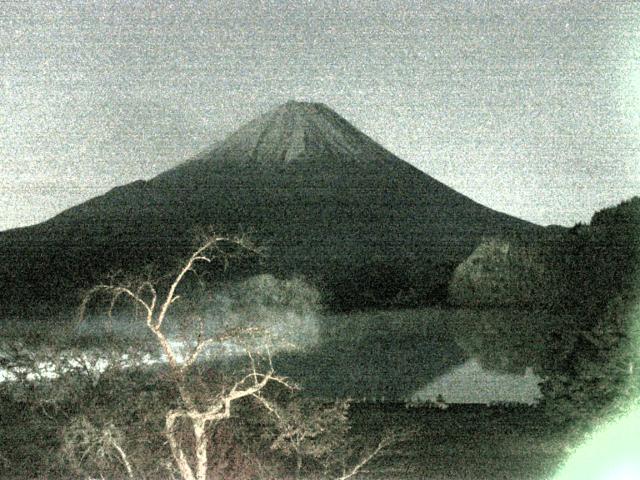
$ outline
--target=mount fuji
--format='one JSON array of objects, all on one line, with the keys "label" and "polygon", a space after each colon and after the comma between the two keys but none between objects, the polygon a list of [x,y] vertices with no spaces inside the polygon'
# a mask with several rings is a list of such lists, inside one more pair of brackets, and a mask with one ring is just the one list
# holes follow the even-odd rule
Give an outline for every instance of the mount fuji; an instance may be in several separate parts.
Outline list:
[{"label": "mount fuji", "polygon": [[165,264],[177,255],[184,255],[194,227],[210,225],[225,233],[247,232],[254,241],[266,247],[266,255],[259,269],[282,275],[301,274],[320,282],[338,307],[350,308],[387,300],[409,289],[426,302],[441,298],[453,269],[469,255],[484,236],[532,232],[542,228],[480,205],[395,156],[325,105],[316,103],[288,102],[247,123],[211,149],[151,179],[124,185],[69,209],[40,224],[0,233],[0,278],[2,307],[61,302],[70,293],[89,286],[109,271],[117,268],[133,271],[148,263]]}]

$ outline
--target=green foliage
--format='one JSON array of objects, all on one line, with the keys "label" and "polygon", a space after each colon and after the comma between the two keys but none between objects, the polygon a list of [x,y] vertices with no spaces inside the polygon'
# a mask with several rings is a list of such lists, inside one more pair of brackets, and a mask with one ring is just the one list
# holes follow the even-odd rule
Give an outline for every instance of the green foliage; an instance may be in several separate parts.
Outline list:
[{"label": "green foliage", "polygon": [[220,289],[214,299],[214,303],[223,304],[230,302],[230,307],[235,310],[250,309],[258,310],[272,308],[285,309],[299,313],[319,310],[321,297],[319,292],[302,278],[296,277],[285,279],[279,279],[270,274],[262,274],[250,277],[246,280],[230,283]]},{"label": "green foliage", "polygon": [[549,347],[546,342],[548,332],[572,321],[572,317],[568,315],[560,315],[542,310],[534,311],[519,309],[491,308],[493,309],[457,309],[450,319],[449,324],[458,344],[470,355],[479,360],[483,367],[499,372],[523,374],[527,367],[531,367],[540,374],[550,357]]},{"label": "green foliage", "polygon": [[640,395],[638,369],[640,354],[640,275],[640,198],[636,198],[595,214],[590,226],[576,226],[571,232],[571,240],[564,250],[567,275],[566,287],[568,303],[577,314],[578,321],[550,331],[547,341],[555,351],[549,356],[555,360],[546,366],[546,379],[541,385],[547,413],[560,423],[589,421],[594,418],[615,414],[628,403]]},{"label": "green foliage", "polygon": [[321,309],[321,296],[318,290],[302,278],[280,279],[270,274],[263,274],[250,277],[241,281],[230,282],[223,285],[210,297],[203,309],[203,315],[207,320],[207,324],[218,330],[211,334],[241,328],[250,328],[254,330],[249,338],[236,338],[237,343],[247,348],[259,350],[267,344],[273,353],[282,349],[293,350],[315,343],[318,335],[318,327],[317,316]]},{"label": "green foliage", "polygon": [[631,288],[637,283],[640,260],[640,196],[616,206],[596,213],[590,225],[579,224],[568,230],[547,229],[545,233],[526,238],[486,238],[476,249],[456,270],[449,287],[449,299],[453,304],[471,306],[513,306],[588,314],[604,311],[610,299]]},{"label": "green foliage", "polygon": [[611,300],[606,311],[596,317],[586,329],[577,322],[572,329],[563,328],[550,331],[547,342],[554,348],[545,367],[546,376],[541,386],[546,414],[559,424],[587,424],[594,419],[615,415],[640,396],[640,351],[639,347],[640,307],[639,297],[632,298],[618,296]]}]

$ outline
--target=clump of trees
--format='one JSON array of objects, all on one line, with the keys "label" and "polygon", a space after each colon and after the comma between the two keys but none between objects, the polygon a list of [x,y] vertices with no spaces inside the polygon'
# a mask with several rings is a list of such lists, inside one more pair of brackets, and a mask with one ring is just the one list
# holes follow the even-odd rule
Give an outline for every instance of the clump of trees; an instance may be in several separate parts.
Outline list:
[{"label": "clump of trees", "polygon": [[539,245],[507,238],[484,238],[480,244],[468,258],[456,268],[449,286],[449,298],[451,303],[458,306],[487,307],[505,306],[514,307],[530,307],[536,305],[546,305],[552,302],[552,291],[549,287],[550,273],[552,269]]},{"label": "clump of trees", "polygon": [[566,307],[573,313],[574,321],[549,331],[546,340],[553,353],[544,369],[545,379],[541,386],[547,413],[560,422],[575,422],[614,413],[628,402],[638,397],[640,346],[640,244],[640,197],[635,197],[619,205],[597,212],[588,226],[578,225],[572,229],[559,254],[559,265],[565,272],[564,298]]},{"label": "clump of trees", "polygon": [[640,295],[636,292],[627,292],[618,295],[610,300],[604,311],[576,316],[572,322],[560,325],[548,332],[546,339],[548,354],[542,368],[544,379],[541,385],[545,410],[552,421],[566,425],[587,423],[594,418],[615,415],[640,397]]},{"label": "clump of trees", "polygon": [[456,268],[449,287],[449,301],[453,304],[472,307],[483,306],[491,307],[504,306],[533,308],[559,312],[576,312],[603,311],[611,299],[637,285],[640,256],[640,197],[635,197],[616,206],[597,212],[589,225],[579,224],[569,229],[549,227],[543,232],[533,233],[527,237],[509,236],[497,238],[485,238],[472,254]]}]

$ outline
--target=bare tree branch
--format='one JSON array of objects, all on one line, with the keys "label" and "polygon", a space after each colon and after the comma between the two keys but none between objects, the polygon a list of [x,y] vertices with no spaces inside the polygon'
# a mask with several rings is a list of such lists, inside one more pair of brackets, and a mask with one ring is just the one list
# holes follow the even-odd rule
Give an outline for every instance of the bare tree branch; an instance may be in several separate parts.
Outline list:
[{"label": "bare tree branch", "polygon": [[[162,328],[171,305],[181,297],[176,292],[189,271],[197,275],[194,269],[197,263],[210,263],[215,259],[221,259],[226,265],[230,256],[219,247],[222,242],[230,242],[241,248],[243,252],[259,253],[259,249],[244,237],[229,238],[210,234],[182,265],[173,278],[166,293],[160,300],[154,282],[148,278],[137,282],[132,281],[119,285],[112,278],[112,283],[98,285],[87,292],[83,298],[79,311],[80,320],[84,320],[89,302],[99,294],[110,295],[108,314],[110,318],[120,297],[128,297],[135,306],[143,309],[146,324],[155,337],[165,357],[175,380],[184,407],[167,412],[165,418],[165,432],[175,464],[183,480],[206,480],[208,466],[208,444],[207,427],[212,422],[217,422],[230,417],[233,401],[250,396],[256,399],[271,413],[277,414],[275,409],[259,392],[272,381],[291,389],[296,388],[288,382],[286,378],[275,375],[270,354],[268,350],[269,370],[265,373],[258,372],[255,360],[249,352],[250,372],[228,389],[223,389],[214,399],[198,405],[185,380],[189,369],[195,364],[206,349],[217,343],[258,331],[255,327],[235,328],[215,337],[205,338],[204,320],[200,318],[195,346],[191,349],[183,362],[179,363],[177,355]],[[195,438],[195,447],[188,455],[178,437],[177,431],[184,421],[189,423]],[[124,451],[115,445],[130,476],[131,472]]]},{"label": "bare tree branch", "polygon": [[348,472],[344,472],[342,476],[338,477],[337,480],[346,480],[353,477],[358,474],[363,467],[367,464],[375,457],[384,449],[397,440],[391,435],[384,435],[376,447],[372,452],[365,456]]},{"label": "bare tree branch", "polygon": [[100,284],[89,290],[83,297],[78,315],[80,322],[84,321],[86,314],[86,310],[89,303],[93,298],[100,293],[105,293],[111,296],[110,306],[107,313],[111,315],[116,302],[120,296],[125,295],[129,297],[134,303],[142,306],[146,312],[148,316],[153,314],[153,311],[150,305],[145,302],[142,298],[127,287],[114,285]]}]

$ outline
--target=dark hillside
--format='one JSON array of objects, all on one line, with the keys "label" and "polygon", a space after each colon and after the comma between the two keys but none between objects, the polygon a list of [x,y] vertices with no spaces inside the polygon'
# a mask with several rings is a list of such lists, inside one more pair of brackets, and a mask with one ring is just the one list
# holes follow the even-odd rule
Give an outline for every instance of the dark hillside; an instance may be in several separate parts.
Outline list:
[{"label": "dark hillside", "polygon": [[[248,123],[209,151],[150,180],[125,185],[68,210],[39,225],[0,234],[0,282],[4,285],[2,305],[20,309],[31,302],[59,302],[63,293],[73,302],[76,289],[90,285],[107,272],[116,269],[135,270],[150,262],[165,268],[176,255],[186,254],[194,227],[212,225],[224,233],[247,232],[268,250],[262,268],[279,274],[301,273],[315,278],[330,290],[341,289],[350,278],[355,279],[352,292],[339,292],[344,300],[335,300],[339,307],[365,306],[376,293],[377,285],[363,297],[360,292],[373,274],[361,271],[371,265],[405,271],[408,278],[391,281],[398,284],[382,296],[392,298],[411,288],[420,300],[427,303],[441,297],[454,267],[470,254],[483,236],[534,230],[539,227],[482,206],[400,160],[324,105],[290,102]],[[344,266],[342,280],[333,274]],[[331,290],[328,297],[340,298]]]},{"label": "dark hillside", "polygon": [[[498,237],[486,238],[462,264],[456,268],[449,290],[451,303],[471,307],[525,308],[539,313],[540,318],[551,311],[564,321],[533,325],[529,331],[508,318],[497,326],[499,332],[527,332],[515,347],[509,367],[517,366],[518,359],[536,355],[537,345],[544,345],[545,354],[537,372],[545,379],[541,387],[548,413],[559,422],[586,421],[621,407],[625,402],[638,397],[640,390],[638,330],[640,298],[640,197],[635,197],[618,205],[596,212],[589,225],[579,224],[565,231],[555,228],[541,235],[523,239]],[[465,335],[478,345],[482,345],[480,356],[489,358],[496,348],[487,332],[496,332],[496,326],[475,321],[464,326]],[[514,338],[513,333],[506,333],[507,338]]]}]

